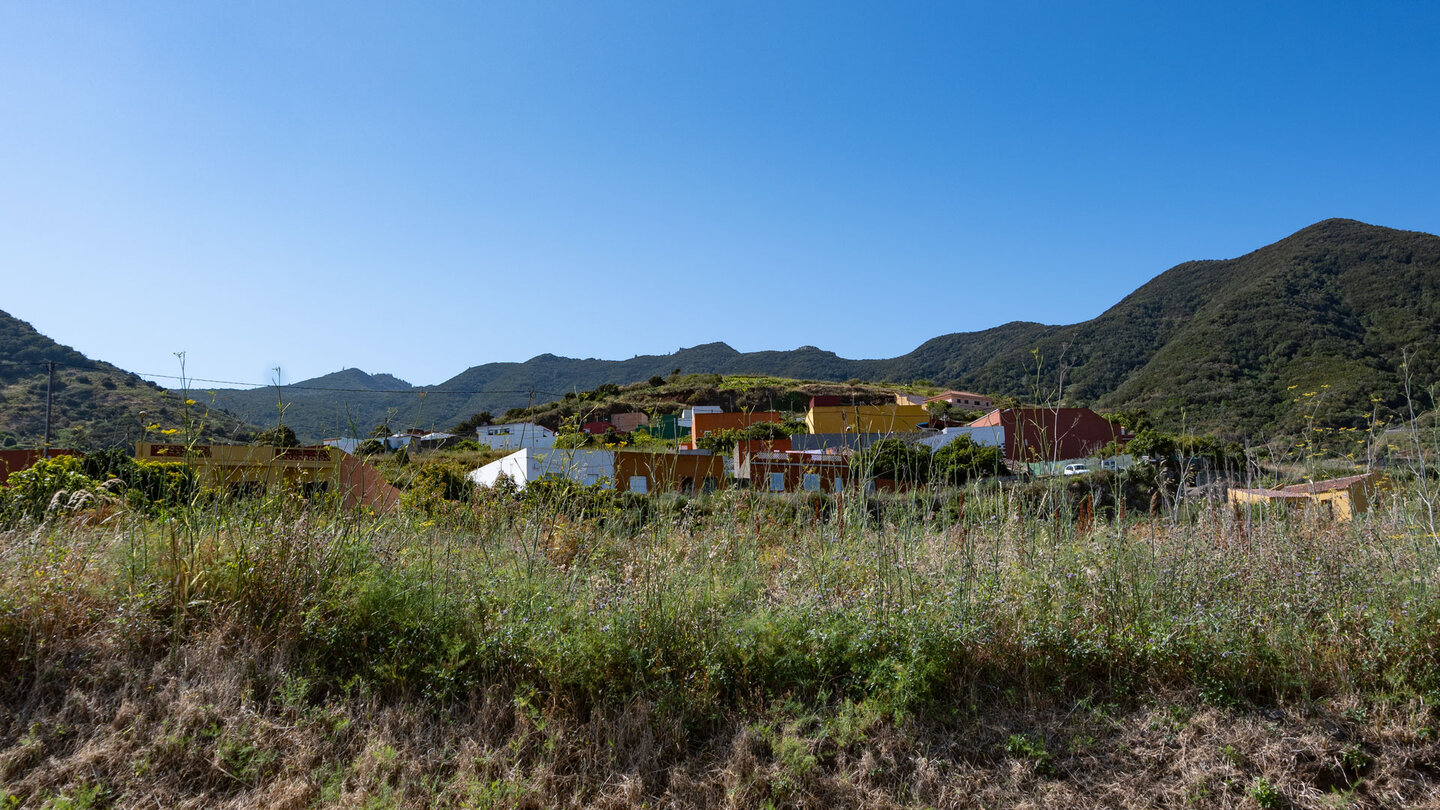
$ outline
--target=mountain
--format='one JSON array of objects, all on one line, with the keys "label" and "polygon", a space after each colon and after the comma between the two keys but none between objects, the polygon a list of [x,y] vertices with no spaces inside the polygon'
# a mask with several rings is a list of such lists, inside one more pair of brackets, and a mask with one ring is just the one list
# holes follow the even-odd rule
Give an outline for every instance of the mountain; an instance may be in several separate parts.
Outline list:
[{"label": "mountain", "polygon": [[[378,423],[443,429],[478,411],[495,411],[560,397],[607,383],[626,384],[681,369],[688,373],[753,374],[820,380],[917,380],[1031,400],[1148,411],[1159,423],[1257,439],[1314,426],[1357,427],[1376,406],[1394,409],[1404,405],[1401,359],[1409,356],[1412,379],[1423,389],[1440,373],[1440,237],[1332,218],[1239,258],[1185,262],[1160,274],[1096,318],[1069,326],[1014,322],[982,331],[942,335],[897,358],[853,361],[808,345],[792,351],[739,352],[720,342],[621,361],[565,358],[544,354],[522,363],[493,363],[472,367],[437,386],[409,387],[395,378],[351,369],[284,388],[285,422],[309,437],[368,430]],[[215,402],[259,424],[273,424],[279,407],[274,390],[220,391]],[[1418,407],[1432,407],[1422,390]]]},{"label": "mountain", "polygon": [[0,310],[0,408],[0,447],[40,447],[44,436],[48,362],[56,363],[51,410],[52,446],[82,449],[130,446],[155,425],[148,435],[192,436],[202,440],[236,439],[250,433],[250,428],[235,417],[197,401],[188,407],[183,398],[114,365],[92,359],[39,333],[31,325]]}]

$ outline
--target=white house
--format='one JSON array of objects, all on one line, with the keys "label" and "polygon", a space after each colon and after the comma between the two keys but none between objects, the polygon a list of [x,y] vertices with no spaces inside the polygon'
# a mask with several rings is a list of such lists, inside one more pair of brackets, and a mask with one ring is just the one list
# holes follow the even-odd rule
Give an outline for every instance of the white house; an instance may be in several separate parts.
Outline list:
[{"label": "white house", "polygon": [[713,414],[724,413],[722,406],[702,405],[684,409],[677,423],[679,427],[688,428],[692,428],[694,415],[698,413]]},{"label": "white house", "polygon": [[358,438],[329,438],[322,440],[322,445],[327,446],[336,447],[349,455],[353,455],[357,452],[359,445],[366,440]]},{"label": "white house", "polygon": [[529,423],[512,423],[508,424],[480,426],[476,428],[477,442],[495,449],[548,448],[553,447],[556,433],[540,425]]},{"label": "white house", "polygon": [[614,452],[609,450],[585,448],[560,449],[548,448],[522,448],[516,452],[472,471],[466,476],[474,485],[492,487],[502,475],[508,476],[515,484],[522,488],[530,482],[546,476],[566,477],[586,485],[601,483],[608,485],[613,481],[615,471]]},{"label": "white house", "polygon": [[937,434],[920,438],[919,443],[928,446],[932,452],[936,451],[955,440],[962,435],[967,436],[977,445],[984,446],[1004,447],[1004,426],[983,426],[979,427],[967,426],[965,427],[947,427]]}]

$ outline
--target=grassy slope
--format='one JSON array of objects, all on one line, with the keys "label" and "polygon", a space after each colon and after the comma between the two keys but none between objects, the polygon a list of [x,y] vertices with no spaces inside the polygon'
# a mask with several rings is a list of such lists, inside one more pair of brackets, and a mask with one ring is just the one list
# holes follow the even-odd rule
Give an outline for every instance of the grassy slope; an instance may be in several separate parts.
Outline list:
[{"label": "grassy slope", "polygon": [[469,506],[417,501],[409,517],[381,522],[261,502],[156,521],[132,516],[96,529],[72,523],[0,532],[0,785],[36,807],[48,795],[100,790],[118,805],[459,806],[991,806],[1029,801],[1046,807],[1239,806],[1268,786],[1291,807],[1332,806],[1337,788],[1363,807],[1434,803],[1436,657],[1435,548],[1403,493],[1367,521],[1347,527],[1263,515],[1240,523],[1226,507],[1120,525],[1062,513],[1060,520],[1012,520],[1017,503],[978,487],[936,509],[891,505],[877,526],[863,505],[817,517],[811,500],[726,495],[690,502],[655,499],[649,518],[581,498],[526,504],[495,493]]},{"label": "grassy slope", "polygon": [[[147,413],[144,421],[164,429],[184,429],[188,411],[181,397],[107,363],[93,360],[36,332],[29,324],[0,311],[0,399],[0,441],[12,440],[20,447],[37,447],[43,438],[47,379],[44,361],[58,362],[52,414],[52,444],[88,448],[128,446],[141,437],[142,424],[139,413]],[[248,427],[229,414],[210,410],[204,396],[193,394],[198,403],[189,408],[188,420],[197,427],[195,435],[205,440],[233,438],[246,432]]]}]

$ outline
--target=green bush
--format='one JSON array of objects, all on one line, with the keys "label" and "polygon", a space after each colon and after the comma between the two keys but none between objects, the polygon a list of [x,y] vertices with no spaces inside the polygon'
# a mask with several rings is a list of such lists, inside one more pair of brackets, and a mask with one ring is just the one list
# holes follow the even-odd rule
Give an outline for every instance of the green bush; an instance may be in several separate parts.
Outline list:
[{"label": "green bush", "polygon": [[858,475],[870,478],[886,478],[905,483],[925,483],[930,479],[932,459],[928,449],[893,438],[887,438],[876,442],[855,455],[852,461],[852,468],[858,470]]},{"label": "green bush", "polygon": [[997,447],[980,446],[967,436],[960,436],[937,451],[933,458],[931,474],[933,480],[953,484],[962,484],[976,477],[991,475],[1005,475],[1009,473],[1001,449]]},{"label": "green bush", "polygon": [[10,474],[4,489],[0,491],[0,514],[9,520],[27,517],[38,520],[45,517],[57,493],[96,492],[100,483],[85,474],[81,457],[66,455],[38,461],[27,469]]},{"label": "green bush", "polygon": [[89,477],[97,481],[120,481],[118,494],[122,494],[130,505],[143,508],[166,507],[173,508],[190,504],[200,491],[200,484],[193,468],[181,462],[136,461],[116,448],[87,454],[82,463],[82,470]]}]

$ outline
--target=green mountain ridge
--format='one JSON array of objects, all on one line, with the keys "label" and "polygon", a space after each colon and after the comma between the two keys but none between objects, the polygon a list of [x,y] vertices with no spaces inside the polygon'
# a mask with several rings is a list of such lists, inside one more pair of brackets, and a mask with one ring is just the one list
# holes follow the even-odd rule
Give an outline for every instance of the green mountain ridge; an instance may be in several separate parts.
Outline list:
[{"label": "green mountain ridge", "polygon": [[[810,345],[791,351],[740,352],[721,342],[620,361],[567,358],[545,353],[527,361],[477,365],[438,385],[371,394],[302,393],[304,386],[322,387],[323,377],[286,390],[286,423],[311,436],[332,435],[352,424],[367,430],[376,423],[443,429],[478,411],[496,412],[536,402],[607,383],[627,384],[680,369],[688,373],[751,374],[813,380],[932,381],[936,384],[1028,399],[1118,409],[1145,408],[1163,422],[1238,438],[1262,439],[1278,432],[1297,432],[1312,423],[1334,427],[1358,426],[1375,407],[1398,409],[1404,402],[1401,362],[1408,353],[1412,378],[1425,384],[1438,378],[1440,350],[1440,237],[1331,218],[1236,259],[1188,261],[1163,272],[1092,320],[1060,326],[1018,321],[979,331],[941,335],[898,358],[851,361]],[[216,401],[255,422],[274,421],[274,392],[221,391]]]},{"label": "green mountain ridge", "polygon": [[[904,355],[886,359],[848,359],[810,345],[787,351],[740,352],[719,342],[622,360],[578,359],[542,354],[525,361],[474,365],[439,385],[415,386],[389,374],[372,374],[353,368],[277,388],[210,391],[211,404],[255,425],[272,426],[281,418],[304,439],[368,434],[377,423],[400,428],[447,429],[472,414],[542,403],[604,384],[623,385],[682,372],[769,376],[827,382],[848,380],[906,382],[917,380],[1027,400],[1119,410],[1143,408],[1160,424],[1261,442],[1279,434],[1296,435],[1311,427],[1359,427],[1372,413],[1400,410],[1407,405],[1402,365],[1407,358],[1418,410],[1433,408],[1426,386],[1440,379],[1440,237],[1331,218],[1238,258],[1189,261],[1164,271],[1095,318],[1066,326],[1017,321],[986,329],[937,336]],[[33,368],[25,391],[5,389],[7,419],[33,435]],[[19,326],[35,337],[29,325],[4,316],[5,335]],[[5,356],[25,363],[45,358],[33,352]],[[45,351],[65,349],[50,341]]]}]

